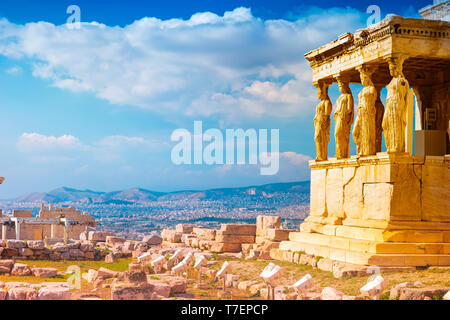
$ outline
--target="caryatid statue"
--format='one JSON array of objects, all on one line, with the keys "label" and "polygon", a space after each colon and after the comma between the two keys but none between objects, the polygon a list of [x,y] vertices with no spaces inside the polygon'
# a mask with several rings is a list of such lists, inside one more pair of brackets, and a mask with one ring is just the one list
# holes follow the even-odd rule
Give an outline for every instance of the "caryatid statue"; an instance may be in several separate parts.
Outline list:
[{"label": "caryatid statue", "polygon": [[332,111],[332,104],[330,99],[328,95],[328,87],[331,84],[323,81],[321,81],[315,84],[317,88],[318,97],[321,101],[316,108],[316,113],[314,119],[315,137],[314,137],[316,144],[316,160],[321,161],[327,160],[328,154],[328,146],[330,130],[330,115]]},{"label": "caryatid statue", "polygon": [[405,56],[400,56],[398,57],[393,57],[388,59],[390,73],[393,78],[387,87],[387,92],[386,107],[382,124],[387,152],[393,153],[396,152],[406,152],[405,135],[408,91],[409,89],[409,84],[402,72]]},{"label": "caryatid statue", "polygon": [[362,65],[358,70],[360,73],[361,82],[364,87],[358,96],[359,103],[357,109],[357,115],[353,131],[353,138],[357,148],[357,154],[360,156],[374,155],[376,152],[376,125],[375,127],[376,119],[376,109],[377,91],[370,77],[374,70]]},{"label": "caryatid statue", "polygon": [[336,77],[341,94],[338,99],[336,103],[336,107],[334,115],[335,129],[336,153],[336,158],[340,159],[349,158],[349,138],[352,124],[354,120],[354,100],[351,91],[349,87],[349,80],[340,75]]},{"label": "caryatid statue", "polygon": [[382,128],[382,124],[384,113],[384,106],[381,100],[381,91],[384,86],[376,86],[377,91],[376,110],[376,152],[381,152],[382,150],[382,134],[383,130]]}]

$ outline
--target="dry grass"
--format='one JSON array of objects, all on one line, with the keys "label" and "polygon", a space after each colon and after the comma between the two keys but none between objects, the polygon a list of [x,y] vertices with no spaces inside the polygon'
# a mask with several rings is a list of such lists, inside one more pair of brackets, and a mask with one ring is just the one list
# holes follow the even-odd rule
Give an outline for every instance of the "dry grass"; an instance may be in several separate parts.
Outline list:
[{"label": "dry grass", "polygon": [[[310,290],[314,292],[319,292],[325,287],[333,287],[343,292],[348,295],[356,295],[360,294],[360,289],[368,280],[370,276],[364,276],[336,279],[332,273],[313,268],[310,266],[278,261],[252,260],[251,261],[240,259],[236,259],[230,262],[232,269],[231,273],[240,275],[240,281],[253,280],[260,280],[259,275],[267,264],[274,262],[282,267],[281,285],[286,287],[291,285],[308,273],[314,278],[314,285]],[[419,281],[425,285],[430,286],[441,286],[450,287],[450,268],[444,269],[434,269],[411,271],[388,273],[381,273],[386,281],[386,288],[390,288],[395,285],[404,282],[414,282]],[[225,259],[218,257],[218,262],[211,267],[218,271],[221,266]]]},{"label": "dry grass", "polygon": [[81,272],[86,272],[90,269],[94,269],[97,270],[101,267],[107,268],[114,271],[124,271],[128,269],[128,264],[132,262],[132,258],[120,258],[117,262],[111,263],[107,263],[104,261],[60,261],[38,260],[18,260],[15,262],[26,264],[31,268],[56,268],[60,272],[66,272],[68,267],[73,265],[78,266],[81,270]]},{"label": "dry grass", "polygon": [[15,276],[1,275],[0,277],[0,281],[7,282],[23,282],[37,284],[35,283],[52,282],[62,282],[66,281],[67,277],[68,276],[58,276],[54,278],[42,278],[30,276]]}]

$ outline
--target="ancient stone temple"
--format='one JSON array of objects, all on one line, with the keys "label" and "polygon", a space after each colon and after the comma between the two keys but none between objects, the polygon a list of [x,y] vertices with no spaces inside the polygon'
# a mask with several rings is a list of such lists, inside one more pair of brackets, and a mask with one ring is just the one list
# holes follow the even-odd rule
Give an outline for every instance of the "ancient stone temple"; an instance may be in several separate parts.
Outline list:
[{"label": "ancient stone temple", "polygon": [[82,212],[73,207],[63,208],[54,208],[51,203],[48,209],[43,203],[37,217],[32,217],[32,210],[13,210],[12,215],[3,215],[0,209],[0,239],[5,240],[9,239],[24,240],[58,240],[79,239],[81,233],[85,232],[88,227],[96,227],[97,221],[90,215],[86,212]]},{"label": "ancient stone temple", "polygon": [[[337,261],[363,265],[392,266],[450,266],[450,145],[449,141],[450,99],[450,23],[445,21],[405,18],[397,16],[389,16],[382,21],[365,29],[343,35],[334,41],[304,55],[313,69],[313,83],[318,89],[319,102],[314,120],[316,133],[317,159],[310,162],[311,184],[310,215],[300,227],[300,232],[291,232],[288,240],[280,244],[281,251],[300,252]],[[338,84],[341,94],[332,110],[332,102],[328,96],[328,88],[334,83]],[[327,154],[330,131],[334,132],[336,143],[336,156]],[[349,139],[355,141],[357,154],[349,155]],[[361,92],[352,93],[348,84],[362,84]],[[380,92],[385,87],[387,92],[386,101],[381,101]],[[332,116],[335,124],[334,128],[329,124]],[[385,152],[381,152],[383,139]]]}]

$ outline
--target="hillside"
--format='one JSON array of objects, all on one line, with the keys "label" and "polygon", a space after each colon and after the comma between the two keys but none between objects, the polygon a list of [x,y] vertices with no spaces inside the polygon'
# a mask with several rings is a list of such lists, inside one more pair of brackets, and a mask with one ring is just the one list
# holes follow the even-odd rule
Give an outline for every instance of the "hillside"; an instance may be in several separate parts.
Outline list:
[{"label": "hillside", "polygon": [[296,193],[305,194],[309,194],[309,181],[304,182],[298,182],[267,184],[260,186],[253,186],[234,188],[223,188],[204,190],[187,190],[172,192],[159,192],[138,188],[109,192],[98,192],[90,190],[81,190],[65,187],[58,188],[47,192],[35,192],[18,197],[14,202],[50,202],[54,203],[69,202],[77,202],[105,204],[109,204],[114,203],[119,204],[142,203],[160,201],[198,200],[203,201],[213,201],[237,198],[245,198],[250,199],[255,198],[270,198],[286,194],[291,194]]}]

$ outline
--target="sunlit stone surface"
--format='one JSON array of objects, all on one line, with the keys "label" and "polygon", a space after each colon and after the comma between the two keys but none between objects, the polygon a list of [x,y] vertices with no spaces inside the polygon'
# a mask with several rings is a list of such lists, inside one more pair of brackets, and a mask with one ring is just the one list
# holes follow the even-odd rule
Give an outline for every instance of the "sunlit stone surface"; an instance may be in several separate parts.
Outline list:
[{"label": "sunlit stone surface", "polygon": [[[318,89],[320,101],[315,118],[317,159],[311,162],[311,188],[310,215],[300,227],[300,232],[290,232],[288,241],[281,241],[279,248],[271,250],[271,257],[278,259],[299,252],[352,264],[384,266],[450,266],[450,150],[449,135],[450,105],[450,23],[445,21],[404,18],[396,16],[389,16],[382,21],[365,29],[343,35],[336,40],[306,54],[313,71],[313,83]],[[329,85],[338,82],[342,94],[336,102],[335,120],[336,158],[328,158],[328,125],[326,106],[331,106],[327,93]],[[349,127],[344,126],[352,121],[352,111],[356,116],[352,134],[357,148],[357,155],[347,154]],[[346,83],[363,85],[358,95],[358,104],[353,111],[352,92],[346,87]],[[380,90],[387,87],[387,101],[380,100]],[[383,135],[387,152],[380,152]],[[413,133],[416,137],[413,150]]]}]

